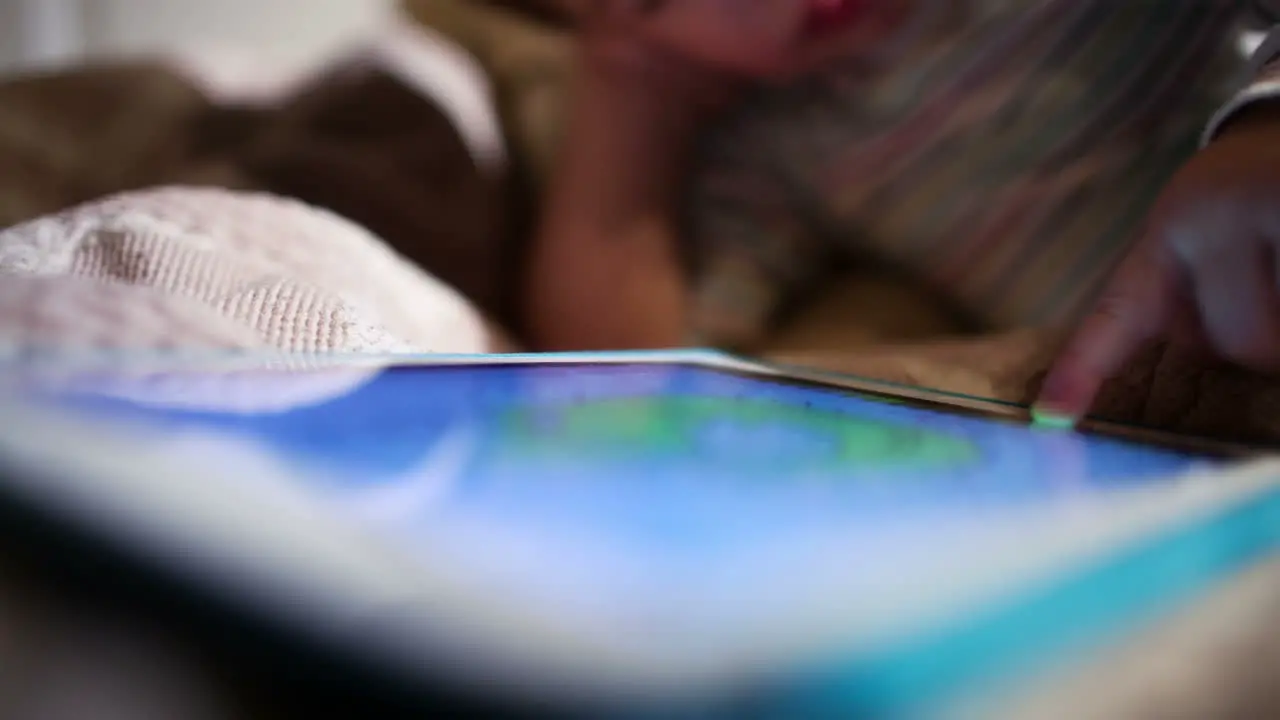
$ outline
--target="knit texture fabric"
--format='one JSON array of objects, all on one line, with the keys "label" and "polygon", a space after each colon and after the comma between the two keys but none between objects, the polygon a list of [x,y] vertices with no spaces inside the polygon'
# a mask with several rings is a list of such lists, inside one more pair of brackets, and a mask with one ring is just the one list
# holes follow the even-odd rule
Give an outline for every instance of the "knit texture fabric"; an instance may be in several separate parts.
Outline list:
[{"label": "knit texture fabric", "polygon": [[165,188],[114,196],[0,232],[0,351],[8,353],[38,349],[255,349],[306,352],[386,353],[390,352],[467,353],[494,351],[496,341],[477,312],[456,292],[402,259],[371,233],[331,213],[278,197],[213,189]]}]

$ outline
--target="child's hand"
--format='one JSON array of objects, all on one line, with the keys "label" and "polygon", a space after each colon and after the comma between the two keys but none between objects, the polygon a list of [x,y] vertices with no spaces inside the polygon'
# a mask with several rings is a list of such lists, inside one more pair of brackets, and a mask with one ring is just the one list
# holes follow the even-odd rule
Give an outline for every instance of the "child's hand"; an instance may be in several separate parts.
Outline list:
[{"label": "child's hand", "polygon": [[1266,106],[1234,121],[1225,133],[1190,160],[1165,188],[1149,219],[1148,230],[1119,267],[1092,313],[1081,324],[1048,375],[1037,406],[1044,413],[1077,419],[1088,413],[1103,382],[1119,373],[1141,346],[1156,340],[1203,342],[1224,358],[1259,371],[1280,371],[1280,144],[1280,109]]}]

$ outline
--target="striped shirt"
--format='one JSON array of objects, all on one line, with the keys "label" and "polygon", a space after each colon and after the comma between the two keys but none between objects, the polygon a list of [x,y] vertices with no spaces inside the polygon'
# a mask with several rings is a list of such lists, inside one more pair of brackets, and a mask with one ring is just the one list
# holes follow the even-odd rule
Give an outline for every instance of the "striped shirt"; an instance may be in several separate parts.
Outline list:
[{"label": "striped shirt", "polygon": [[989,329],[1042,325],[1073,319],[1085,307],[1140,229],[1149,206],[1172,173],[1196,150],[1206,123],[1246,79],[1247,59],[1239,44],[1251,9],[1245,0],[937,0],[920,3],[919,15],[878,68],[848,61],[784,86],[759,88],[705,133],[684,199],[684,242],[695,268],[695,330],[703,341],[729,346],[756,337],[788,306],[801,302],[840,257],[867,257],[899,267],[948,299],[960,312]]}]

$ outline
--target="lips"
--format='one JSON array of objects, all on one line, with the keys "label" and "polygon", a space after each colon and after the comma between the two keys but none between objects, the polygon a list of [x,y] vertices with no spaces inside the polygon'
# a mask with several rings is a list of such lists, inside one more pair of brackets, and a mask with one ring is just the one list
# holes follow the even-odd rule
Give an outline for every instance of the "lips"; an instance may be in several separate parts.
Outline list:
[{"label": "lips", "polygon": [[821,36],[841,31],[855,25],[866,17],[869,4],[876,0],[810,0],[810,9],[806,27],[806,34]]}]

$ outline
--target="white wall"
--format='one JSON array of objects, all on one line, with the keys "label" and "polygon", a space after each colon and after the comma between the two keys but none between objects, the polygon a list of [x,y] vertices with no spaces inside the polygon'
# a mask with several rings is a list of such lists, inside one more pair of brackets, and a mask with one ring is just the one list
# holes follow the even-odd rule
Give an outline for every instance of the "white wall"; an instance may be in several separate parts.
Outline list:
[{"label": "white wall", "polygon": [[20,20],[16,3],[11,0],[0,0],[0,69],[6,69],[16,64],[21,56],[20,39],[21,35],[18,29]]},{"label": "white wall", "polygon": [[[82,51],[98,57],[161,52],[219,58],[250,58],[263,73],[276,73],[305,65],[383,25],[394,13],[394,0],[0,0],[0,61],[9,65],[70,59]],[[67,50],[68,42],[78,47]]]},{"label": "white wall", "polygon": [[0,0],[0,70],[33,65],[37,66],[72,61],[83,53],[82,0]]},{"label": "white wall", "polygon": [[112,53],[175,49],[217,52],[249,48],[265,62],[292,65],[309,60],[379,26],[390,14],[393,7],[391,0],[83,0],[87,11],[91,51]]}]

